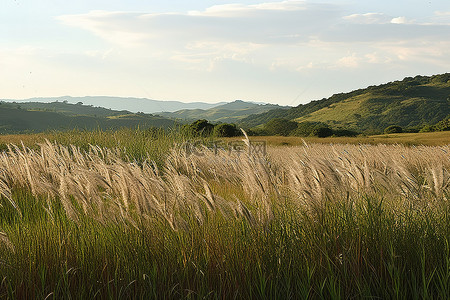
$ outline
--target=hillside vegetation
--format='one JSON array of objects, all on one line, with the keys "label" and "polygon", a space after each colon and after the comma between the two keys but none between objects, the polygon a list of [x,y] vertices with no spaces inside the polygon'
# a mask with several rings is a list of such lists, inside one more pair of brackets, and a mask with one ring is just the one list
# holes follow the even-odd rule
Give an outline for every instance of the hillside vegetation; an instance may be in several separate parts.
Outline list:
[{"label": "hillside vegetation", "polygon": [[102,107],[120,111],[125,110],[136,113],[138,112],[151,113],[151,114],[163,111],[172,112],[182,109],[208,109],[225,103],[186,102],[165,100],[156,100],[144,98],[122,97],[100,96],[88,96],[80,97],[63,96],[59,97],[46,97],[32,98],[20,100],[2,99],[7,102],[17,102],[21,104],[29,102],[38,103],[47,103],[64,102],[72,104],[82,103],[86,105],[97,107]]},{"label": "hillside vegetation", "polygon": [[85,106],[81,104],[55,103],[12,103],[0,102],[0,134],[5,134],[31,132],[40,132],[50,130],[69,130],[77,128],[90,130],[93,129],[117,129],[123,127],[140,127],[144,128],[153,127],[159,127],[170,128],[178,124],[174,121],[163,117],[140,113],[135,114],[125,111],[120,112],[98,107]]},{"label": "hillside vegetation", "polygon": [[325,123],[334,128],[344,128],[361,132],[381,132],[390,125],[397,125],[408,128],[434,124],[444,119],[450,115],[450,73],[440,75],[408,77],[403,80],[357,90],[347,93],[336,94],[330,97],[297,106],[288,110],[272,110],[262,114],[249,116],[241,121],[242,126],[250,128],[262,125],[276,118],[282,118],[299,122],[307,121]]},{"label": "hillside vegetation", "polygon": [[64,102],[56,101],[48,103],[40,102],[2,102],[2,108],[18,108],[31,111],[35,111],[56,112],[72,116],[89,116],[102,117],[115,116],[127,114],[131,112],[126,110],[120,111],[89,105],[83,104],[81,101],[76,104],[69,103],[66,101]]},{"label": "hillside vegetation", "polygon": [[201,119],[205,119],[211,122],[218,122],[237,123],[244,118],[254,114],[260,114],[275,109],[285,110],[289,107],[282,107],[278,105],[270,104],[258,104],[249,102],[245,102],[241,100],[236,100],[236,101],[208,109],[195,109],[181,110],[171,113],[164,112],[158,114],[164,117],[190,121]]}]

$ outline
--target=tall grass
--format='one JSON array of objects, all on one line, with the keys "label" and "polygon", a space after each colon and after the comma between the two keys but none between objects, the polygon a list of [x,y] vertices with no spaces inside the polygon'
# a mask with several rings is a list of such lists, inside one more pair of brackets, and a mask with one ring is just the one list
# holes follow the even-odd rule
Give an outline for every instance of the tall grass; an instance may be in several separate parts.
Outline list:
[{"label": "tall grass", "polygon": [[39,150],[39,144],[45,143],[47,140],[61,145],[78,147],[84,151],[88,151],[92,145],[110,149],[118,149],[121,154],[121,158],[126,161],[140,162],[150,159],[158,164],[163,163],[167,154],[175,145],[196,138],[177,128],[172,129],[150,128],[146,129],[134,128],[124,128],[117,130],[81,130],[77,129],[66,131],[52,131],[45,133],[22,135],[18,135],[0,136],[0,151],[8,150],[8,144],[24,145],[29,148]]},{"label": "tall grass", "polygon": [[36,148],[10,145],[0,156],[0,297],[19,298],[256,298],[396,298],[447,298],[450,287],[450,263],[449,146],[431,147],[408,147],[397,145],[330,145],[308,144],[298,147],[269,148],[267,158],[238,152],[199,150],[193,154],[181,146],[173,146],[177,138],[154,142],[168,147],[149,152],[151,140],[134,140],[137,160],[123,154],[129,147],[118,147],[94,133],[91,139],[80,141],[71,140],[72,146],[47,141]]}]

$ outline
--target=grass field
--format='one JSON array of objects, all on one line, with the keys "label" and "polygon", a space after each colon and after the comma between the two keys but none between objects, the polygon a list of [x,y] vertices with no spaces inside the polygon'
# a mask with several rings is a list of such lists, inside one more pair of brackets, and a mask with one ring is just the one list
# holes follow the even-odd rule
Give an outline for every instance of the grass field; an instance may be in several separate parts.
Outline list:
[{"label": "grass field", "polygon": [[[71,298],[214,299],[332,299],[351,298],[412,299],[447,298],[450,294],[450,158],[447,132],[418,135],[394,135],[367,138],[381,141],[392,140],[395,145],[369,145],[355,139],[353,146],[333,138],[320,140],[266,137],[269,145],[266,157],[250,155],[245,152],[213,151],[200,147],[194,152],[186,150],[187,137],[175,132],[124,130],[115,132],[75,132],[20,136],[1,136],[2,151],[0,158],[0,298],[18,298],[67,299]],[[404,146],[400,142],[407,144],[421,143],[438,146]],[[20,144],[21,139],[26,146],[6,145],[12,142]]]},{"label": "grass field", "polygon": [[[46,139],[64,144],[73,144],[86,147],[89,143],[106,147],[116,147],[121,145],[134,143],[142,148],[147,147],[162,135],[168,135],[159,130],[159,135],[154,133],[149,134],[149,131],[139,130],[124,129],[115,131],[85,131],[59,132],[32,134],[6,135],[0,135],[0,149],[5,149],[6,144],[10,143],[19,144],[23,143],[31,147],[38,143],[43,143]],[[388,134],[370,136],[348,137],[330,137],[326,138],[310,137],[291,137],[275,136],[253,137],[252,140],[265,140],[269,145],[276,146],[298,146],[303,145],[303,140],[309,143],[340,144],[393,144],[416,145],[426,145],[431,146],[448,145],[450,142],[450,131],[441,131],[437,132]],[[172,133],[173,138],[171,140],[183,138],[177,133]],[[241,136],[236,138],[226,138],[225,141],[238,140],[242,140]],[[127,137],[134,137],[128,140]]]},{"label": "grass field", "polygon": [[[387,134],[369,136],[347,137],[329,137],[325,138],[313,137],[298,137],[290,136],[286,137],[280,136],[269,136],[253,137],[254,140],[265,140],[269,145],[276,146],[298,146],[303,145],[303,141],[310,143],[333,144],[400,144],[412,146],[413,145],[424,145],[433,146],[446,145],[450,144],[450,131],[441,131],[439,132],[413,133]],[[239,138],[230,138],[227,140],[239,140]]]}]

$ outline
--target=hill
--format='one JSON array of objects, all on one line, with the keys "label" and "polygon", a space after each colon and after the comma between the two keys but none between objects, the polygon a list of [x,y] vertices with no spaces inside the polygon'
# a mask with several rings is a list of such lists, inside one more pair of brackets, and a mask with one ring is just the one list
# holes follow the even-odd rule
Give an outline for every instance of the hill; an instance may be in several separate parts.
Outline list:
[{"label": "hill", "polygon": [[182,120],[193,121],[191,120],[204,119],[213,122],[236,123],[246,117],[263,113],[275,109],[285,110],[289,107],[282,107],[278,105],[270,104],[260,104],[240,100],[220,105],[209,109],[181,110],[170,113],[157,113],[164,117]]},{"label": "hill", "polygon": [[48,103],[55,102],[64,102],[72,104],[80,103],[97,107],[102,107],[120,111],[125,110],[136,113],[138,112],[151,113],[162,112],[160,111],[172,112],[183,109],[208,109],[222,104],[224,103],[213,103],[215,104],[200,102],[194,102],[188,103],[177,101],[165,101],[142,98],[97,96],[75,97],[64,96],[60,97],[34,98],[19,100],[3,99],[4,101],[21,103],[30,102]]},{"label": "hill", "polygon": [[69,103],[66,101],[62,102],[56,101],[51,103],[39,102],[2,102],[5,109],[6,107],[13,108],[18,108],[31,111],[56,112],[71,116],[89,116],[102,117],[115,116],[127,114],[132,112],[124,110],[122,111],[118,111],[101,107],[95,107],[92,105],[84,105],[81,101],[76,104]]},{"label": "hill", "polygon": [[422,126],[426,124],[434,124],[447,117],[450,113],[450,73],[440,75],[408,77],[402,80],[345,93],[336,94],[330,97],[308,103],[286,110],[275,109],[262,114],[249,116],[240,122],[241,126],[250,128],[262,125],[275,118],[283,118],[299,122],[303,121],[320,122],[326,123],[335,128],[345,128],[359,131],[374,132],[379,132],[390,125],[398,125],[404,127],[411,127]]},{"label": "hill", "polygon": [[55,111],[49,108],[33,109],[26,109],[25,107],[33,107],[35,104],[22,104],[0,102],[0,134],[32,132],[40,132],[48,130],[67,130],[76,128],[81,129],[117,129],[123,127],[139,127],[143,128],[154,127],[161,127],[166,128],[178,125],[175,121],[161,117],[143,113],[135,114],[128,112],[120,112],[101,108],[97,108],[81,105],[63,104],[49,104]]}]

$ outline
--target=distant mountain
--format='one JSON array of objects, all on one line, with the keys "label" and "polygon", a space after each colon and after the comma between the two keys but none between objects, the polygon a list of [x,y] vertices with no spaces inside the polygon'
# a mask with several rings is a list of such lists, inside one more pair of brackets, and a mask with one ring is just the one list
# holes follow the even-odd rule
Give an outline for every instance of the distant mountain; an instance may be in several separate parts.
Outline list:
[{"label": "distant mountain", "polygon": [[77,104],[62,103],[16,103],[0,102],[0,134],[25,133],[40,132],[48,130],[69,130],[74,128],[91,130],[94,129],[117,129],[123,127],[139,127],[143,129],[151,127],[160,127],[165,128],[174,127],[178,125],[176,121],[154,115],[141,113],[136,114],[125,111],[117,111]]},{"label": "distant mountain", "polygon": [[209,121],[214,122],[235,123],[250,115],[263,113],[275,109],[285,110],[290,108],[272,104],[260,104],[238,100],[236,101],[220,105],[213,108],[206,109],[182,110],[170,113],[165,112],[163,113],[158,113],[158,115],[169,118],[191,121],[191,120],[206,119]]},{"label": "distant mountain", "polygon": [[345,128],[360,131],[379,132],[390,125],[398,125],[404,127],[411,127],[437,123],[450,115],[450,73],[440,75],[408,77],[402,80],[345,93],[336,94],[330,97],[315,101],[285,110],[277,109],[256,115],[252,115],[241,120],[240,125],[249,128],[260,126],[275,118],[283,118],[300,122],[304,121],[323,122],[334,128]]},{"label": "distant mountain", "polygon": [[196,102],[186,103],[178,101],[168,101],[154,100],[143,98],[130,98],[118,97],[96,96],[77,97],[63,96],[62,97],[34,98],[20,100],[4,99],[0,99],[1,100],[9,102],[34,102],[49,103],[58,101],[59,102],[65,102],[73,104],[80,103],[87,105],[90,105],[120,111],[125,110],[136,113],[138,112],[153,113],[164,111],[165,112],[172,112],[184,109],[209,109],[224,104],[224,102],[211,104],[212,103]]}]

